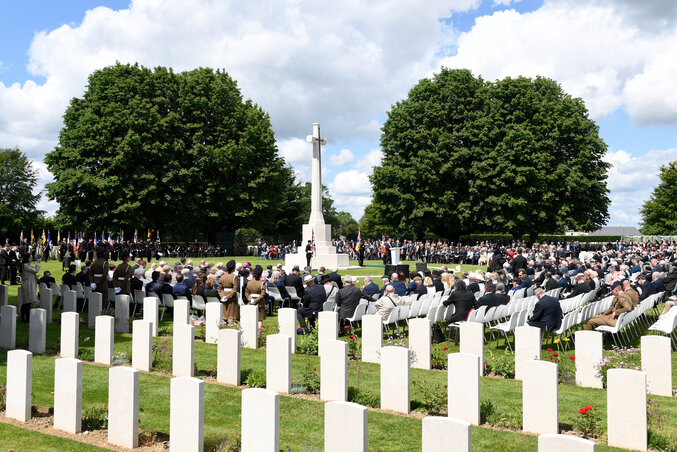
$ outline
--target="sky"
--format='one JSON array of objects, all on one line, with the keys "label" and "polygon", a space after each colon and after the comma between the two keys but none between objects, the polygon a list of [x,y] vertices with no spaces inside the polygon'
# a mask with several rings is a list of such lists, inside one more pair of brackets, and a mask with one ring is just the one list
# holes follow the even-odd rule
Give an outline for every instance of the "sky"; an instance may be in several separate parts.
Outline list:
[{"label": "sky", "polygon": [[[89,73],[117,62],[172,67],[178,71],[202,67],[223,68],[238,82],[243,94],[269,112],[281,155],[293,166],[300,180],[310,181],[311,145],[304,140],[318,121],[328,142],[323,151],[323,182],[329,189],[337,207],[359,219],[372,196],[368,176],[380,162],[379,131],[392,105],[403,99],[418,81],[439,72],[442,67],[466,68],[488,80],[514,76],[547,76],[559,82],[567,93],[583,99],[608,148],[605,158],[611,165],[608,182],[611,200],[609,225],[640,225],[639,209],[657,183],[660,166],[677,158],[677,3],[672,0],[431,0],[424,2],[409,0],[270,0],[266,2],[226,0],[76,0],[61,2],[48,0],[0,0],[0,148],[17,147],[28,155],[39,174],[39,191],[52,179],[42,160],[57,143],[62,117],[70,99],[83,95]],[[52,215],[59,205],[43,196],[38,207]]]}]

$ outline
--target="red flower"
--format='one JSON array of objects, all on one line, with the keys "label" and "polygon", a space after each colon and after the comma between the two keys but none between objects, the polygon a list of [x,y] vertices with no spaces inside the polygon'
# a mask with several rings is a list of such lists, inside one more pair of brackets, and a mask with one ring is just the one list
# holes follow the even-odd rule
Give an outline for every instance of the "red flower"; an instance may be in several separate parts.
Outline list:
[{"label": "red flower", "polygon": [[60,343],[60,340],[57,340],[56,343]]},{"label": "red flower", "polygon": [[444,385],[445,388],[447,388],[447,385]]},{"label": "red flower", "polygon": [[549,359],[552,359],[553,357],[552,353],[550,356],[549,354]]},{"label": "red flower", "polygon": [[550,348],[546,348],[548,349],[546,351],[550,352],[554,351]]},{"label": "red flower", "polygon": [[351,327],[349,325],[345,325],[344,328],[347,329]]},{"label": "red flower", "polygon": [[315,368],[312,370],[317,371],[317,369]]},{"label": "red flower", "polygon": [[588,411],[592,410],[592,407],[588,406],[585,407],[586,411]]},{"label": "red flower", "polygon": [[444,350],[448,350],[449,347],[448,346],[444,346],[443,349]]},{"label": "red flower", "polygon": [[354,341],[355,339],[355,337],[353,336],[349,336],[349,339]]},{"label": "red flower", "polygon": [[582,414],[586,414],[587,410],[585,408],[581,408],[580,410],[579,408],[579,413]]},{"label": "red flower", "polygon": [[570,360],[575,361],[575,356],[569,356]]},{"label": "red flower", "polygon": [[556,352],[552,354],[554,355],[553,356],[557,357],[558,356],[559,356],[557,352]]}]

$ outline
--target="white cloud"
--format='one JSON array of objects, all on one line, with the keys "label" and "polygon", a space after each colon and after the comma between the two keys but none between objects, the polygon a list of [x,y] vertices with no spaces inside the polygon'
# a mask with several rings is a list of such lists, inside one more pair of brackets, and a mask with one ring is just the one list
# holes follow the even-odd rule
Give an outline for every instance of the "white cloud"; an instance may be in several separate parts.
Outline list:
[{"label": "white cloud", "polygon": [[611,205],[609,211],[611,219],[609,225],[637,225],[641,219],[639,211],[644,201],[648,199],[653,189],[659,182],[659,170],[660,166],[677,159],[677,147],[665,150],[653,150],[642,156],[634,157],[624,150],[606,153],[604,160],[612,164],[608,174],[608,187],[610,191]]},{"label": "white cloud", "polygon": [[355,158],[354,154],[348,149],[341,149],[338,154],[339,155],[334,155],[330,156],[329,161],[331,165],[336,166],[342,166],[353,162]]},{"label": "white cloud", "polygon": [[375,166],[381,166],[381,161],[383,154],[380,149],[373,149],[365,156],[364,160],[365,164],[369,167],[370,171]]},{"label": "white cloud", "polygon": [[495,7],[498,6],[509,6],[514,3],[517,3],[522,0],[493,0],[493,4]]}]

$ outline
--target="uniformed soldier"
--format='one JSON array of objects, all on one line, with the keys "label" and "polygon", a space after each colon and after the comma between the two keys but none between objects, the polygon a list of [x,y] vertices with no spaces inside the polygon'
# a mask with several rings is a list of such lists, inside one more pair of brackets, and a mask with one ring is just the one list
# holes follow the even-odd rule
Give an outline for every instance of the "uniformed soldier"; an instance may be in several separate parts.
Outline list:
[{"label": "uniformed soldier", "polygon": [[238,275],[234,272],[236,264],[234,260],[229,260],[226,265],[226,273],[220,277],[218,288],[219,295],[224,306],[223,320],[229,323],[227,324],[232,326],[233,320],[239,318],[238,286],[239,279]]},{"label": "uniformed soldier", "polygon": [[109,249],[105,244],[99,244],[96,251],[97,259],[92,264],[90,269],[91,279],[91,283],[96,285],[93,291],[101,293],[104,301],[107,299],[108,290],[109,270],[109,264],[107,260]]},{"label": "uniformed soldier", "polygon": [[263,271],[261,266],[257,265],[252,272],[253,278],[247,285],[245,289],[245,297],[248,303],[254,305],[258,305],[258,327],[260,333],[262,329],[262,323],[266,316],[266,282],[261,279]]},{"label": "uniformed soldier", "polygon": [[117,266],[113,274],[113,284],[115,288],[119,288],[121,289],[115,293],[130,295],[130,280],[133,273],[133,268],[129,265],[130,257],[130,253],[128,249],[122,249],[120,252],[120,256],[123,262]]}]

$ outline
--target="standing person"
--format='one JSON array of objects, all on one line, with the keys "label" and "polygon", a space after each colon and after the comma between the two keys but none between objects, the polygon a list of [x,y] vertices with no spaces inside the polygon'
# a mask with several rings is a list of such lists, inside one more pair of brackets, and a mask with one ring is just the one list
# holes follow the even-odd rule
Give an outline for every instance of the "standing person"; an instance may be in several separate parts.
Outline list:
[{"label": "standing person", "polygon": [[237,294],[238,292],[238,284],[239,280],[238,276],[235,272],[236,262],[233,260],[229,260],[226,265],[226,273],[220,277],[218,288],[220,298],[224,306],[223,320],[228,322],[229,326],[233,324],[233,320],[239,318],[239,306]]},{"label": "standing person", "polygon": [[17,268],[19,263],[18,246],[14,246],[10,249],[9,253],[9,267],[10,285],[17,285]]},{"label": "standing person", "polygon": [[113,274],[113,282],[114,288],[120,288],[116,293],[129,295],[131,291],[130,282],[133,272],[133,268],[129,265],[130,257],[130,252],[126,249],[120,252],[122,260],[122,263],[117,266]]},{"label": "standing person", "polygon": [[263,271],[261,266],[257,265],[252,272],[253,278],[247,285],[245,289],[245,297],[249,304],[256,305],[258,306],[258,329],[260,333],[262,330],[262,323],[266,316],[266,284],[261,278]]},{"label": "standing person", "polygon": [[30,315],[30,304],[38,301],[36,288],[38,284],[37,279],[37,274],[40,268],[40,258],[38,258],[36,266],[31,265],[33,257],[30,253],[26,253],[23,257],[22,274],[22,282],[21,286],[22,292],[22,300],[20,300],[20,313],[21,321],[28,323]]},{"label": "standing person", "polygon": [[313,254],[312,244],[311,240],[308,240],[307,244],[305,249],[307,262],[307,266],[311,266],[311,261]]},{"label": "standing person", "polygon": [[10,247],[9,243],[5,243],[4,247],[0,251],[0,283],[4,285],[5,284],[5,280],[9,278],[9,271],[10,259],[9,255]]},{"label": "standing person", "polygon": [[109,272],[109,264],[106,259],[108,254],[108,247],[101,245],[96,249],[97,259],[92,264],[90,269],[92,289],[95,292],[101,293],[104,301],[107,300]]}]

